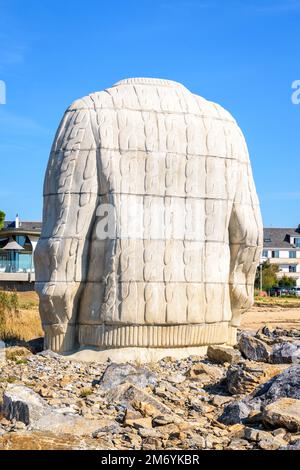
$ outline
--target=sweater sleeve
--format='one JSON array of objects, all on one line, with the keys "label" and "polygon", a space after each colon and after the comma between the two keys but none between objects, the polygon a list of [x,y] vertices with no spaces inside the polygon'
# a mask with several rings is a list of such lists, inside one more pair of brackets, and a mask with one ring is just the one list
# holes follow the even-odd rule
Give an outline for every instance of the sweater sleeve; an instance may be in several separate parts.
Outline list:
[{"label": "sweater sleeve", "polygon": [[42,233],[35,252],[36,278],[36,289],[40,298],[40,311],[45,332],[46,347],[62,352],[73,348],[75,338],[76,306],[82,284],[86,276],[88,258],[90,226],[96,209],[97,197],[97,169],[96,146],[91,122],[90,111],[86,104],[83,100],[78,100],[68,108],[62,120],[54,140],[49,160],[44,183],[44,193],[43,224]]},{"label": "sweater sleeve", "polygon": [[230,263],[230,277],[229,282],[232,316],[231,326],[239,326],[241,314],[250,308],[253,303],[254,282],[256,269],[259,262],[262,246],[263,236],[263,232],[261,215],[250,163],[247,147],[242,133],[239,129],[238,136],[241,141],[239,147],[242,153],[238,156],[237,171],[238,175],[237,184],[229,225]]}]

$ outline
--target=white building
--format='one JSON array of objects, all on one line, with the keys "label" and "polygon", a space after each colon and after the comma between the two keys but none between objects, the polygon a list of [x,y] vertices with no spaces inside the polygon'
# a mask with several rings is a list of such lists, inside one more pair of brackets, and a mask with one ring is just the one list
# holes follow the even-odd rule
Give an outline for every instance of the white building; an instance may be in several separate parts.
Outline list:
[{"label": "white building", "polygon": [[41,222],[35,222],[21,221],[17,215],[14,221],[5,221],[2,229],[0,229],[0,288],[18,289],[33,289],[35,274],[33,258],[34,250],[41,233]]},{"label": "white building", "polygon": [[297,286],[300,286],[300,224],[296,229],[292,228],[265,228],[264,231],[264,248],[263,248],[261,261],[269,260],[273,264],[277,264],[279,267],[278,278],[284,277],[284,275],[295,278]]}]

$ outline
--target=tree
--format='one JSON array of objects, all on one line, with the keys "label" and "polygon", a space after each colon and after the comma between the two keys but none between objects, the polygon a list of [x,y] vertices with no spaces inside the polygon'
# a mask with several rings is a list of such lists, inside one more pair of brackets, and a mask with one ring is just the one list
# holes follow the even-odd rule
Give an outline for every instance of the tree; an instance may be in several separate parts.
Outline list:
[{"label": "tree", "polygon": [[0,231],[3,228],[6,214],[2,211],[0,209]]},{"label": "tree", "polygon": [[285,275],[279,280],[278,284],[280,287],[284,287],[289,288],[296,286],[296,279],[293,278]]},{"label": "tree", "polygon": [[[279,268],[277,264],[271,264],[267,259],[262,265],[262,289],[266,291],[270,290],[273,287],[278,285],[277,273]],[[256,272],[255,283],[255,288],[260,289],[260,268],[259,266]]]}]

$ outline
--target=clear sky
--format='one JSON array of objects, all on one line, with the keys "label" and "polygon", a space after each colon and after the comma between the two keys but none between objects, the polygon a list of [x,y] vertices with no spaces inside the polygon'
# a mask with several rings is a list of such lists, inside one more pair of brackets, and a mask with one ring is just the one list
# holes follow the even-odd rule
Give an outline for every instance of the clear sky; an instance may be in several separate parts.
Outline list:
[{"label": "clear sky", "polygon": [[292,82],[300,78],[300,0],[84,0],[0,0],[0,79],[7,83],[6,105],[0,105],[0,208],[7,213],[7,218],[14,218],[17,211],[23,220],[41,220],[43,177],[53,137],[64,110],[76,98],[110,86],[120,79],[133,76],[159,77],[179,81],[192,91],[221,104],[234,115],[245,134],[250,153],[265,226],[297,226],[300,222],[300,140],[300,106],[292,103]]}]

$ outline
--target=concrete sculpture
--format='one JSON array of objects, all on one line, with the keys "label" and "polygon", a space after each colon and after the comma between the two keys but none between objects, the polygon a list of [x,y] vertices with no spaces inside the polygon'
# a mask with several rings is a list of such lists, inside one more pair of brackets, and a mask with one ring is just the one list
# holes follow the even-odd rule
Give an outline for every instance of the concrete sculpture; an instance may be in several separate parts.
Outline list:
[{"label": "concrete sculpture", "polygon": [[220,106],[192,93],[179,83],[162,79],[133,78],[120,81],[110,88],[75,101],[67,110],[58,129],[51,152],[44,184],[44,206],[42,234],[35,252],[36,288],[40,298],[40,310],[45,336],[45,347],[61,353],[88,349],[97,351],[99,361],[108,356],[126,359],[134,357],[161,357],[170,353],[180,355],[200,352],[209,344],[234,344],[241,314],[252,305],[254,277],[262,246],[262,222],[246,144],[243,135],[232,116]]}]

